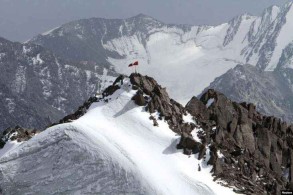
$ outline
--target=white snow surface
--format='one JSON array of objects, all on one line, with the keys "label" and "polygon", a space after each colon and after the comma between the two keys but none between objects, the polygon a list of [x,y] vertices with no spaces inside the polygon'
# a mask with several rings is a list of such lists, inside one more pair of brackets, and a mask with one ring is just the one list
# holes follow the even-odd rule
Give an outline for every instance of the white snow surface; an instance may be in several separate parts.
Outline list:
[{"label": "white snow surface", "polygon": [[40,54],[37,54],[37,56],[32,58],[33,64],[33,65],[42,64],[45,62],[40,58]]},{"label": "white snow surface", "polygon": [[0,158],[14,149],[22,143],[23,142],[11,141],[10,140],[6,142],[6,143],[2,149],[0,149]]},{"label": "white snow surface", "polygon": [[[130,62],[139,61],[138,72],[154,77],[158,82],[167,87],[169,94],[178,101],[184,104],[188,102],[192,96],[200,94],[204,88],[208,86],[215,78],[223,74],[231,68],[235,67],[238,63],[242,63],[240,59],[235,54],[237,49],[239,54],[242,48],[223,48],[222,44],[227,28],[227,23],[216,27],[212,27],[197,34],[197,27],[186,33],[180,32],[173,33],[173,29],[158,29],[158,32],[151,34],[144,46],[139,35],[134,35],[130,37],[121,37],[104,43],[104,48],[111,51],[115,51],[126,58],[118,59],[108,58],[109,62],[114,65],[116,71],[129,75],[134,69],[126,67]],[[232,60],[230,56],[235,56]]]},{"label": "white snow surface", "polygon": [[286,22],[279,34],[279,35],[276,41],[276,47],[274,51],[269,65],[266,69],[266,70],[271,71],[273,71],[276,67],[281,56],[284,48],[293,40],[293,36],[292,32],[293,28],[293,8],[292,3],[287,5],[289,6],[289,10],[287,14],[286,15]]},{"label": "white snow surface", "polygon": [[[149,118],[150,114],[145,111],[143,107],[136,106],[130,98],[137,92],[133,90],[127,78],[121,88],[108,98],[108,104],[103,101],[92,104],[89,110],[84,116],[73,122],[52,127],[39,134],[0,157],[0,185],[4,193],[11,194],[131,194],[164,194],[168,195],[177,194],[233,194],[232,189],[224,187],[213,181],[211,174],[211,166],[207,166],[208,154],[205,160],[197,161],[197,155],[185,156],[181,150],[175,149],[180,137],[170,130],[166,122],[158,120],[159,127],[154,127]],[[189,122],[193,119],[189,116],[184,117]],[[198,172],[198,165],[202,167]]]}]

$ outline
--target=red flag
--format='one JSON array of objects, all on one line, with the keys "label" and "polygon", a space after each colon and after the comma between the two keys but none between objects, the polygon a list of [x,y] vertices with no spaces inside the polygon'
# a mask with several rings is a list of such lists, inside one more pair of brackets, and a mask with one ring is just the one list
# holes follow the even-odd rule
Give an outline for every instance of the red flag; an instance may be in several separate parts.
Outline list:
[{"label": "red flag", "polygon": [[134,65],[132,63],[127,66],[130,67]]},{"label": "red flag", "polygon": [[136,61],[132,64],[134,65],[138,65],[138,61]]}]

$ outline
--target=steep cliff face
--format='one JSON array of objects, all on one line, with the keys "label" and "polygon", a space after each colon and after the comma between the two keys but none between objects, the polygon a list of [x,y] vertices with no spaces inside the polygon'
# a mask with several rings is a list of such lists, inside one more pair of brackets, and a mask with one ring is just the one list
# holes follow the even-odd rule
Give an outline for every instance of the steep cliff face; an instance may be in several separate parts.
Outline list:
[{"label": "steep cliff face", "polygon": [[52,52],[38,45],[28,43],[24,44],[16,43],[0,38],[0,84],[1,88],[0,95],[1,108],[0,115],[0,129],[3,130],[8,127],[19,125],[29,128],[37,128],[41,129],[54,122],[73,110],[90,96],[97,92],[97,84],[100,84],[102,87],[115,78],[110,76],[114,74],[97,65],[96,69],[85,64],[66,61],[56,57]]},{"label": "steep cliff face", "polygon": [[194,97],[189,102],[185,107],[199,122],[203,128],[203,132],[201,139],[203,145],[208,145],[210,149],[210,158],[208,163],[213,164],[213,171],[216,178],[222,179],[230,185],[239,187],[238,192],[248,194],[279,194],[281,189],[292,189],[292,181],[293,171],[291,168],[293,163],[292,158],[293,144],[292,146],[293,134],[293,126],[281,121],[280,119],[272,116],[265,116],[256,111],[255,105],[246,103],[239,104],[228,99],[221,93],[210,89],[201,96],[200,100]]}]

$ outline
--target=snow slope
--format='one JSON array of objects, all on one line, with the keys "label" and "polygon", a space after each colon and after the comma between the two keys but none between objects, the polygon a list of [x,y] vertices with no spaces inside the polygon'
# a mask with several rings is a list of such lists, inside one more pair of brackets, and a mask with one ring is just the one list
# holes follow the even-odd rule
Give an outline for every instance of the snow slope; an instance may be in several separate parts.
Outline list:
[{"label": "snow slope", "polygon": [[[180,137],[170,130],[167,124],[163,121],[158,120],[159,127],[154,127],[149,118],[150,114],[144,111],[143,107],[136,106],[130,98],[137,92],[132,89],[129,80],[125,79],[121,88],[108,98],[108,103],[102,101],[92,104],[89,110],[84,116],[73,122],[52,127],[6,153],[0,159],[0,186],[3,192],[7,194],[121,194],[129,193],[136,194],[233,194],[232,190],[214,182],[210,172],[211,167],[206,165],[208,155],[205,160],[198,161],[195,155],[188,157],[175,148],[179,141]],[[188,115],[183,118],[189,123],[192,119]],[[198,172],[198,165],[202,167]],[[159,116],[152,114],[157,118]]]}]

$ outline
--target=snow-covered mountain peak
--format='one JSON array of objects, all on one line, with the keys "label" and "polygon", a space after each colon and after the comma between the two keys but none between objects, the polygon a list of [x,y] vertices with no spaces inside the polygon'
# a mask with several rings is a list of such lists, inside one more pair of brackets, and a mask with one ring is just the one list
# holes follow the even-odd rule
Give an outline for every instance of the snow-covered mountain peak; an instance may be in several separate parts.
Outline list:
[{"label": "snow-covered mountain peak", "polygon": [[250,64],[265,70],[271,70],[275,69],[286,45],[293,40],[289,35],[284,36],[281,31],[288,33],[287,26],[291,24],[289,15],[285,24],[289,4],[280,8],[273,6],[265,10],[261,16],[252,16],[245,14],[233,18],[230,22],[215,26],[170,25],[162,23],[151,17],[142,14],[126,19],[101,19],[95,18],[76,21],[64,25],[47,35],[39,35],[30,41],[40,44],[53,50],[62,57],[83,61],[92,61],[112,67],[119,73],[130,74],[131,70],[124,65],[134,60],[140,60],[139,70],[144,74],[151,75],[166,86],[172,96],[182,102],[186,102],[193,95],[200,94],[213,80],[238,64]]}]

